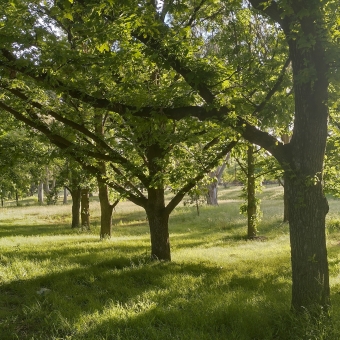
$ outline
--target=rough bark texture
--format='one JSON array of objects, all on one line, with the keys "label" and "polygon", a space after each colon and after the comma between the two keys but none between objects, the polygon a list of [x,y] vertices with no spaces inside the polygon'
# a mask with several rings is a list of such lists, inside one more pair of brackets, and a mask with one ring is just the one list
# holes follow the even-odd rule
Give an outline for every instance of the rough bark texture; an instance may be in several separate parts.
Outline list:
[{"label": "rough bark texture", "polygon": [[80,212],[81,192],[80,188],[76,188],[78,189],[70,190],[70,191],[72,199],[72,228],[78,228],[80,225]]},{"label": "rough bark texture", "polygon": [[112,225],[112,217],[114,205],[111,205],[110,203],[107,185],[99,181],[98,180],[99,197],[101,213],[101,222],[100,237],[101,239],[111,237]]},{"label": "rough bark texture", "polygon": [[[298,49],[296,41],[290,41],[290,52],[293,65],[295,98],[295,121],[292,139],[290,145],[290,170],[286,171],[285,178],[285,188],[288,201],[290,232],[293,283],[292,290],[292,305],[294,309],[301,310],[305,307],[311,307],[315,305],[328,306],[330,291],[325,232],[325,217],[328,211],[328,204],[322,190],[322,173],[327,134],[327,120],[328,116],[327,99],[327,90],[328,86],[326,60],[323,46],[317,42],[313,49],[305,50]],[[303,26],[313,36],[317,35],[313,30],[313,18],[309,18]],[[305,80],[301,75],[307,72],[316,72],[315,77],[309,77]]]},{"label": "rough bark texture", "polygon": [[268,14],[272,19],[279,23],[285,33],[289,48],[290,58],[292,62],[294,87],[295,109],[294,127],[291,142],[284,146],[285,152],[283,159],[278,159],[285,170],[285,188],[288,200],[292,267],[292,308],[300,312],[317,306],[328,307],[330,295],[325,229],[325,217],[328,211],[328,203],[323,193],[322,182],[323,163],[327,136],[328,102],[328,64],[326,54],[328,37],[325,29],[326,25],[321,1],[293,1],[289,3],[289,12],[276,1],[265,3],[261,0],[250,0],[253,6]]},{"label": "rough bark texture", "polygon": [[170,247],[168,224],[169,218],[169,214],[165,207],[164,192],[163,188],[158,189],[152,188],[148,188],[148,201],[146,209],[150,230],[151,240],[151,257],[154,259],[169,261],[171,260]]},{"label": "rough bark texture", "polygon": [[82,228],[89,229],[90,229],[90,221],[89,202],[89,189],[81,189],[81,224]]},{"label": "rough bark texture", "polygon": [[248,164],[247,171],[247,218],[248,224],[247,222],[248,227],[247,236],[251,239],[255,237],[257,232],[256,225],[256,217],[257,213],[256,198],[255,192],[256,188],[255,181],[255,169],[254,154],[254,150],[253,145],[249,144],[247,151],[247,166]]},{"label": "rough bark texture", "polygon": [[[100,177],[97,177],[97,180],[99,192],[99,197],[101,212],[101,223],[100,238],[102,239],[111,237],[112,227],[112,216],[114,207],[118,204],[117,200],[112,206],[110,203],[108,188],[106,184],[100,181]],[[100,137],[104,137],[103,114],[99,114],[95,116],[95,131]],[[98,165],[103,176],[106,176],[106,169],[105,162],[100,162]]]},{"label": "rough bark texture", "polygon": [[[154,259],[169,261],[171,260],[170,249],[169,233],[168,229],[169,213],[165,206],[164,185],[161,180],[160,182],[150,186],[147,188],[148,192],[148,199],[145,208],[148,219],[151,239],[151,257]],[[162,167],[159,161],[163,156],[164,151],[158,143],[149,145],[146,153],[148,162],[149,171],[151,178],[155,178],[157,174],[163,171]]]}]

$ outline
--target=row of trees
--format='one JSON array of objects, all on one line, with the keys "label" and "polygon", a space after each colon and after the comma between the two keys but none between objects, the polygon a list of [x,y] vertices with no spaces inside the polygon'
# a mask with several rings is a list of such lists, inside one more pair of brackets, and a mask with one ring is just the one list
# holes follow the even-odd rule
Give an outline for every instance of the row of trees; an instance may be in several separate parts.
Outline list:
[{"label": "row of trees", "polygon": [[[42,2],[15,0],[9,5],[0,3],[2,45],[0,49],[0,109],[45,135],[50,141],[96,177],[102,188],[104,197],[108,185],[125,198],[144,208],[150,225],[152,257],[170,261],[168,222],[170,213],[188,192],[232,150],[241,138],[266,150],[275,157],[284,172],[285,193],[288,205],[292,256],[292,306],[297,310],[314,305],[329,305],[329,280],[325,233],[325,217],[329,209],[322,185],[324,157],[328,132],[328,88],[331,81],[332,109],[336,110],[338,15],[336,1],[300,0],[264,1],[260,0],[236,1],[191,0],[186,2],[176,1],[101,1],[59,0]],[[173,199],[165,205],[164,190],[169,185],[176,191]],[[288,133],[293,137],[286,145],[278,137]]]}]

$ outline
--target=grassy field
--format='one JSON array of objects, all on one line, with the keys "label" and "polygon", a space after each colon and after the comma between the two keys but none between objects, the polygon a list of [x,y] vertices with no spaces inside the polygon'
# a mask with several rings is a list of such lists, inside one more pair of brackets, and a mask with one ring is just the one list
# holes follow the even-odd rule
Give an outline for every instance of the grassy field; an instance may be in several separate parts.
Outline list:
[{"label": "grassy field", "polygon": [[88,231],[70,229],[70,205],[9,207],[0,209],[0,339],[28,339],[32,340],[63,339],[123,340],[142,339],[216,340],[221,339],[326,339],[340,339],[340,201],[331,198],[327,226],[332,301],[331,318],[324,315],[318,320],[307,313],[298,317],[289,312],[291,283],[288,224],[282,224],[282,187],[268,186],[261,195],[264,216],[258,232],[267,238],[263,242],[246,240],[246,219],[238,213],[240,188],[236,187],[221,190],[219,207],[201,207],[199,217],[195,207],[179,206],[170,217],[170,236],[173,262],[169,263],[149,262],[150,242],[145,212],[129,202],[120,203],[114,214],[113,238],[99,241],[99,205],[95,198],[91,204],[92,229]]}]

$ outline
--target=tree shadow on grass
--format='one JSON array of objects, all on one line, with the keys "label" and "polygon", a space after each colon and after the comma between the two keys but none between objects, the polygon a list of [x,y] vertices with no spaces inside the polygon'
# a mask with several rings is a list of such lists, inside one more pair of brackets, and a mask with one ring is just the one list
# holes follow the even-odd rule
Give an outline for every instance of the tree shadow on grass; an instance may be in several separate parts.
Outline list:
[{"label": "tree shadow on grass", "polygon": [[[29,280],[19,280],[1,286],[0,292],[4,299],[0,302],[1,312],[0,330],[6,339],[50,339],[54,338],[91,339],[196,339],[196,335],[202,334],[198,339],[216,338],[216,334],[221,334],[221,339],[227,335],[226,331],[240,331],[243,324],[235,319],[239,315],[246,323],[249,314],[248,323],[255,323],[251,319],[257,313],[264,313],[265,308],[280,303],[281,299],[287,299],[288,283],[270,282],[267,291],[258,287],[265,287],[267,279],[252,276],[246,277],[240,272],[240,277],[234,276],[230,277],[218,266],[190,263],[168,263],[150,262],[142,257],[132,262],[126,258],[115,258],[87,266],[46,275]],[[45,295],[39,295],[35,292],[44,286],[51,291]],[[254,324],[251,331],[255,332]]]},{"label": "tree shadow on grass", "polygon": [[20,223],[21,224],[9,225],[4,225],[4,223],[1,223],[0,230],[0,238],[6,237],[19,236],[45,236],[66,235],[70,235],[77,234],[77,229],[72,229],[70,224],[62,224],[58,223],[50,224],[25,225]]}]

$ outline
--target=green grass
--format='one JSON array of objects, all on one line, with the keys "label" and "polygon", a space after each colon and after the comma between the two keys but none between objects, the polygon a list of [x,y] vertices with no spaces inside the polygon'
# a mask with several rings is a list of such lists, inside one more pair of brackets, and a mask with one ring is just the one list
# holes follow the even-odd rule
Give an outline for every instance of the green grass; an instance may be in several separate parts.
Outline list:
[{"label": "green grass", "polygon": [[[95,340],[114,339],[165,339],[193,340],[210,339],[319,339],[338,339],[340,332],[340,218],[339,211],[340,201],[331,199],[327,228],[332,292],[331,319],[324,315],[317,320],[307,313],[301,316],[295,316],[289,312],[291,281],[288,225],[282,223],[282,187],[270,186],[261,194],[264,216],[258,232],[267,238],[262,242],[245,240],[246,220],[238,211],[240,203],[240,188],[223,189],[220,193],[220,205],[216,207],[201,207],[199,217],[194,207],[179,206],[173,213],[170,220],[170,236],[173,262],[169,263],[150,262],[150,242],[145,212],[129,202],[119,204],[114,215],[113,237],[109,240],[99,241],[99,206],[95,198],[91,204],[92,229],[86,232],[70,229],[70,205],[9,207],[0,209],[0,339],[28,339],[32,340],[61,339],[91,339]],[[37,294],[43,288],[50,289],[46,293]]]}]

